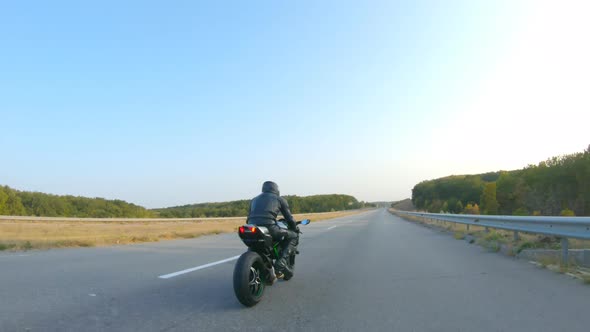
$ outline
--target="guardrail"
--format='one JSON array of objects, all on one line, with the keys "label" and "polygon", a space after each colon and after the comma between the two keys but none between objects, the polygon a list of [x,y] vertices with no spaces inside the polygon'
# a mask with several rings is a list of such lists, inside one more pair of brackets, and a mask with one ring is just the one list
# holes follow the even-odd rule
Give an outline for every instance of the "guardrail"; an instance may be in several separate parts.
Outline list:
[{"label": "guardrail", "polygon": [[538,216],[511,216],[489,215],[465,215],[433,213],[413,212],[394,210],[396,214],[419,217],[441,221],[465,224],[468,231],[470,225],[485,227],[486,231],[492,228],[513,231],[515,241],[519,238],[519,232],[549,235],[561,237],[562,255],[562,263],[567,266],[568,258],[568,238],[586,239],[590,239],[590,217],[560,217]]}]

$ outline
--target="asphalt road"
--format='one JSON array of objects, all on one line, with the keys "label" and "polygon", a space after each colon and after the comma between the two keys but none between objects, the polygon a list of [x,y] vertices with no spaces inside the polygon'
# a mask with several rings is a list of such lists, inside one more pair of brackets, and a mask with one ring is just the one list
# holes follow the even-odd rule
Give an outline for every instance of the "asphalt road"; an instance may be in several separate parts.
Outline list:
[{"label": "asphalt road", "polygon": [[253,308],[242,307],[233,296],[232,273],[235,260],[172,276],[165,279],[159,277],[233,257],[242,253],[245,247],[234,233],[184,240],[127,246],[0,254],[0,331],[268,331],[272,330],[317,331],[590,331],[590,287],[574,279],[458,241],[447,235],[401,220],[382,209],[353,216],[316,223],[304,227],[294,279],[280,282],[268,289],[262,302]]}]

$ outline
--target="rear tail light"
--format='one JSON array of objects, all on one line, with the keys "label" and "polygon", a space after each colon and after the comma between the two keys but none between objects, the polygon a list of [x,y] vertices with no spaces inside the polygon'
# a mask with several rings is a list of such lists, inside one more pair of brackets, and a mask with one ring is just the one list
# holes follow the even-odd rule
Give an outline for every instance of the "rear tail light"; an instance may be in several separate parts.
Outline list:
[{"label": "rear tail light", "polygon": [[249,233],[255,233],[257,230],[258,229],[254,226],[240,226],[239,228],[239,232],[240,234]]}]

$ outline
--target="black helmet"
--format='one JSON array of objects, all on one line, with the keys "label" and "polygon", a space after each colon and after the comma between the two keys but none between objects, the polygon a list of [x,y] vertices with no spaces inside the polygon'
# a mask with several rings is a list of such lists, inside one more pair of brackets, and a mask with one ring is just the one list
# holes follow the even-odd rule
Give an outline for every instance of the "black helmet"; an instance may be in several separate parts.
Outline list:
[{"label": "black helmet", "polygon": [[278,185],[274,182],[271,181],[267,181],[263,183],[262,188],[262,192],[273,193],[277,195],[281,195],[279,193],[279,189]]}]

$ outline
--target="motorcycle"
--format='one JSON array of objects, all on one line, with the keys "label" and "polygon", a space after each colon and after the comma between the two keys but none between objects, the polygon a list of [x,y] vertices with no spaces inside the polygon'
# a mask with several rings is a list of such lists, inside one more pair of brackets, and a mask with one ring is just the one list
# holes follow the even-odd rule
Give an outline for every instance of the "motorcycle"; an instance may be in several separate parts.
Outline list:
[{"label": "motorcycle", "polygon": [[[246,246],[248,246],[248,250],[240,256],[234,268],[233,281],[234,292],[240,303],[249,307],[256,305],[262,298],[266,287],[274,284],[277,279],[274,269],[274,262],[281,257],[283,249],[280,241],[273,241],[271,236],[267,227],[247,224],[240,227],[238,232],[239,236]],[[295,263],[295,256],[300,252],[296,249],[288,260],[288,267],[293,270]],[[288,229],[284,219],[277,221],[277,225],[282,228]],[[296,222],[297,225],[308,225],[311,221],[308,219]],[[284,275],[283,280],[288,280],[292,278],[292,275],[288,276]],[[298,232],[298,242],[300,232]]]}]

